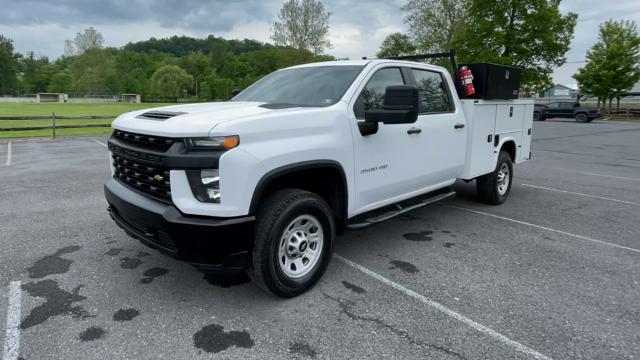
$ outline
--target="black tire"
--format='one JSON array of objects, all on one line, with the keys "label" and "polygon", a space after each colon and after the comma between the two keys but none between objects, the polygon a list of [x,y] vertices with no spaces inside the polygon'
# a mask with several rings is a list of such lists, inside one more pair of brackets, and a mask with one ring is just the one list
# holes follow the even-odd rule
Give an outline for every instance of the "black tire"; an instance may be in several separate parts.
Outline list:
[{"label": "black tire", "polygon": [[576,122],[581,123],[585,123],[589,122],[589,117],[584,113],[577,113],[575,116],[575,118]]},{"label": "black tire", "polygon": [[545,120],[541,113],[539,112],[534,112],[533,115],[533,121],[543,121]]},{"label": "black tire", "polygon": [[[510,193],[513,177],[513,165],[511,157],[507,151],[500,151],[496,167],[494,171],[490,173],[477,178],[476,183],[477,191],[479,200],[482,202],[493,205],[499,205],[505,202]],[[498,177],[504,165],[508,170],[508,182],[506,187],[506,191],[500,191],[500,185],[505,185],[500,183]]]},{"label": "black tire", "polygon": [[[258,208],[255,230],[255,241],[253,253],[252,265],[248,270],[248,274],[256,284],[278,296],[287,298],[298,296],[311,288],[321,277],[325,271],[330,261],[335,235],[335,221],[329,205],[318,195],[307,191],[295,189],[284,189],[271,194]],[[317,261],[304,276],[297,278],[290,277],[280,268],[278,252],[286,231],[291,231],[290,223],[300,217],[309,215],[318,220],[322,229],[323,239],[321,248]]]}]

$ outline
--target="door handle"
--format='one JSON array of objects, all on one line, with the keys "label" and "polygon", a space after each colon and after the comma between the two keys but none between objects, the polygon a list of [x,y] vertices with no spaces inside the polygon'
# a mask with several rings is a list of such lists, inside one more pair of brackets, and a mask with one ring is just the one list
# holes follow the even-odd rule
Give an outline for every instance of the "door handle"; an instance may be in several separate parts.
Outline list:
[{"label": "door handle", "polygon": [[407,130],[407,134],[417,134],[421,133],[422,130],[420,128],[412,127]]},{"label": "door handle", "polygon": [[465,124],[459,123],[457,124],[455,124],[454,127],[456,129],[461,129],[465,127]]}]

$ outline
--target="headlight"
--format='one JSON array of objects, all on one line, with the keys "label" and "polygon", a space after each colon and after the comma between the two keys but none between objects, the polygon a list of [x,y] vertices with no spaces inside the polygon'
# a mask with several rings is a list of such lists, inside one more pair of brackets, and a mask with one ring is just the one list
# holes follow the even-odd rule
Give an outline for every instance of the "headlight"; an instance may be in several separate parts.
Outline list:
[{"label": "headlight", "polygon": [[204,169],[202,170],[187,170],[187,176],[192,191],[195,197],[201,202],[214,203],[220,203],[221,199],[219,169]]},{"label": "headlight", "polygon": [[229,150],[238,146],[240,141],[238,135],[234,135],[230,136],[219,136],[204,138],[189,138],[185,139],[185,144],[188,149],[199,150]]}]

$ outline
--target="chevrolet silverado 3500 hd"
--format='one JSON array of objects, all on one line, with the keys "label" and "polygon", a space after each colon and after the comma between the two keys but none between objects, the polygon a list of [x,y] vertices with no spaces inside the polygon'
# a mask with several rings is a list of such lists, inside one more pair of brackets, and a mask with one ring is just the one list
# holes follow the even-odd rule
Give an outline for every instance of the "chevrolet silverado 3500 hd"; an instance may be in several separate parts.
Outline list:
[{"label": "chevrolet silverado 3500 hd", "polygon": [[205,272],[246,271],[259,286],[286,298],[304,293],[320,279],[330,260],[334,238],[346,228],[371,224],[455,194],[449,187],[458,179],[476,180],[479,198],[489,204],[503,203],[510,193],[514,165],[530,159],[533,102],[522,100],[461,99],[451,76],[445,68],[415,62],[392,60],[358,60],[308,64],[275,71],[226,102],[179,105],[125,113],[112,122],[114,130],[108,142],[113,178],[104,186],[111,216],[129,235],[166,254],[188,262]]}]

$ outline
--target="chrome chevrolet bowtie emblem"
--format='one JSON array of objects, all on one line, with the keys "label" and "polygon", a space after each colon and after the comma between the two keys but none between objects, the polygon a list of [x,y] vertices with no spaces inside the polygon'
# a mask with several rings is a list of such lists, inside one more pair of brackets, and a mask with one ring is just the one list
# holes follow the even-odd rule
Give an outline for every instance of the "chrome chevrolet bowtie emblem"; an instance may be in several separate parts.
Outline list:
[{"label": "chrome chevrolet bowtie emblem", "polygon": [[154,175],[154,177],[153,177],[155,181],[159,181],[157,182],[164,180],[164,177],[160,175]]}]

